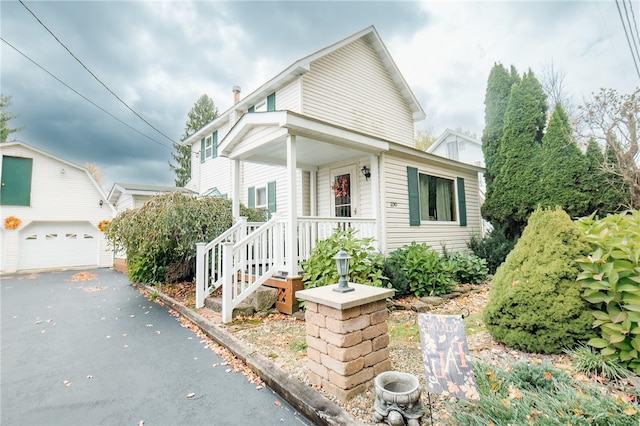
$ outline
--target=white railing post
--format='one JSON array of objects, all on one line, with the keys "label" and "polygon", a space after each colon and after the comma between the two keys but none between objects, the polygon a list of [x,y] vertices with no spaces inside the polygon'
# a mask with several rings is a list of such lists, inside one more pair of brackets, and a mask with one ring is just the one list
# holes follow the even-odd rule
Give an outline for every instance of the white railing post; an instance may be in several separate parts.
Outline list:
[{"label": "white railing post", "polygon": [[196,308],[202,308],[207,294],[207,283],[205,271],[208,266],[205,257],[205,249],[206,243],[199,242],[201,243],[196,243],[197,252],[196,257]]},{"label": "white railing post", "polygon": [[222,297],[222,321],[225,323],[231,322],[232,318],[233,307],[232,303],[233,297],[233,275],[235,272],[233,266],[233,243],[229,242],[222,243],[223,272]]}]

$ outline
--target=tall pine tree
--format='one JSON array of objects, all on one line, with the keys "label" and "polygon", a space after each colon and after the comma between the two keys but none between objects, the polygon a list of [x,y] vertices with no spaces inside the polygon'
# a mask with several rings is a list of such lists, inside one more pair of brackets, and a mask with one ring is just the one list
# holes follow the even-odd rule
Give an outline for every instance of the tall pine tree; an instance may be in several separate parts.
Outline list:
[{"label": "tall pine tree", "polygon": [[503,129],[504,116],[513,84],[518,83],[520,79],[515,68],[512,65],[510,73],[502,64],[495,64],[489,74],[485,98],[485,126],[482,137],[482,146],[485,162],[485,172],[484,176],[486,184],[488,190],[499,171],[501,162],[499,156],[499,150]]},{"label": "tall pine tree", "polygon": [[598,217],[603,217],[610,213],[616,212],[623,203],[622,195],[611,185],[607,178],[608,173],[604,167],[604,156],[601,147],[595,139],[591,138],[588,143],[585,155],[586,171],[582,181],[582,189],[587,194],[589,201],[587,214],[591,214],[595,212]]},{"label": "tall pine tree", "polygon": [[541,171],[536,162],[541,144],[546,118],[546,97],[540,84],[530,70],[520,82],[512,87],[504,117],[503,132],[500,142],[499,154],[502,162],[500,169],[487,193],[486,199],[482,207],[482,213],[495,227],[506,226],[509,236],[513,238],[520,236],[529,216],[534,210],[537,203],[536,195],[539,178]]},{"label": "tall pine tree", "polygon": [[[207,124],[215,119],[218,115],[218,111],[213,101],[207,94],[203,94],[196,102],[188,114],[188,118],[186,122],[184,133],[179,140],[183,142],[192,135]],[[183,143],[174,143],[173,146],[176,151],[171,154],[177,164],[170,163],[170,167],[176,173],[175,186],[182,187],[187,183],[191,175],[191,146]]]},{"label": "tall pine tree", "polygon": [[573,218],[584,216],[588,214],[589,196],[582,186],[582,179],[586,174],[586,160],[574,140],[568,118],[561,104],[557,103],[552,114],[542,141],[542,147],[539,158],[536,162],[541,165],[538,199],[541,206],[553,208],[559,206]]}]

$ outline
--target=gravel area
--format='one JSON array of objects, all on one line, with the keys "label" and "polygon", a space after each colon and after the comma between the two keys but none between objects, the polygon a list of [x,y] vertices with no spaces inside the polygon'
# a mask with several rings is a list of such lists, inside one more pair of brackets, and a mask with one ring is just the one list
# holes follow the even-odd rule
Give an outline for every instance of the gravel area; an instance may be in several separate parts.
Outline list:
[{"label": "gravel area", "polygon": [[[239,319],[231,325],[227,326],[227,330],[243,341],[254,346],[262,353],[272,358],[275,363],[309,385],[306,366],[305,321],[295,317],[276,313]],[[568,357],[561,355],[547,355],[529,354],[507,348],[493,341],[478,318],[488,299],[488,285],[480,285],[461,295],[431,309],[430,313],[455,314],[470,313],[466,325],[467,338],[471,357],[487,359],[491,362],[498,363],[506,358],[528,362],[550,361],[555,365],[565,365],[570,368]],[[390,311],[388,321],[391,338],[389,346],[392,365],[394,370],[413,374],[420,380],[423,391],[422,398],[424,407],[432,407],[434,425],[446,424],[447,414],[445,398],[440,395],[426,393],[423,363],[419,340],[411,330],[416,325],[418,313],[410,309],[414,299],[407,299],[402,302],[408,309]],[[372,386],[368,391],[353,398],[345,404],[339,401],[331,395],[318,388],[325,396],[344,408],[365,424],[374,425],[372,417],[375,394]],[[421,425],[432,425],[428,411],[422,419]]]}]

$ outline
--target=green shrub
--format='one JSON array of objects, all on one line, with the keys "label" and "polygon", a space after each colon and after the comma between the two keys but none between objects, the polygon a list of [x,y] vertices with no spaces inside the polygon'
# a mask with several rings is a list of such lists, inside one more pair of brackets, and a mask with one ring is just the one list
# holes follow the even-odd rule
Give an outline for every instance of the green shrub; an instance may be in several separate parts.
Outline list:
[{"label": "green shrub", "polygon": [[[197,198],[189,195],[176,192],[153,197],[141,207],[120,213],[105,229],[106,236],[116,250],[126,251],[129,276],[132,281],[147,284],[185,281],[192,281],[195,272],[196,242],[209,242],[230,227],[233,222],[230,200],[213,197]],[[241,206],[241,214],[248,217],[248,221],[265,221],[266,217],[264,211],[259,211]]]},{"label": "green shrub", "polygon": [[447,258],[453,264],[454,268],[456,282],[463,284],[477,284],[482,283],[487,279],[488,271],[486,260],[474,255],[464,252],[455,252],[448,255]]},{"label": "green shrub", "polygon": [[324,240],[319,240],[311,252],[309,258],[301,263],[305,288],[313,288],[337,283],[339,278],[337,273],[336,264],[333,258],[342,248],[351,256],[348,280],[351,282],[379,287],[383,286],[383,256],[372,246],[373,238],[356,238],[356,230],[349,228],[346,230],[336,229],[330,237]]},{"label": "green shrub", "polygon": [[475,401],[448,401],[448,411],[450,415],[449,424],[457,426],[498,425],[593,425],[608,426],[612,425],[629,426],[638,424],[640,417],[640,406],[611,396],[598,388],[573,381],[568,374],[554,368],[546,362],[539,365],[516,363],[495,367],[482,362],[473,362],[474,371],[480,399]]},{"label": "green shrub", "polygon": [[508,238],[504,228],[494,228],[488,236],[482,237],[475,235],[471,238],[467,246],[476,256],[486,260],[488,270],[490,274],[495,274],[497,269],[504,261],[515,245],[515,241]]},{"label": "green shrub", "polygon": [[599,328],[600,337],[590,340],[588,344],[601,350],[602,355],[615,359],[636,373],[640,372],[640,210],[621,214],[611,215],[597,221],[592,217],[579,220],[578,225],[595,250],[587,257],[577,260],[582,271],[577,278],[584,289],[583,296],[591,305],[595,319],[593,326]]},{"label": "green shrub", "polygon": [[591,329],[592,319],[586,303],[581,297],[580,285],[576,281],[578,267],[574,259],[589,253],[589,246],[585,238],[565,212],[560,209],[552,210],[537,209],[531,216],[527,227],[513,250],[497,271],[490,287],[489,300],[483,314],[486,327],[494,339],[509,346],[531,352],[558,353],[564,348],[574,346],[576,342],[588,339],[594,335]]},{"label": "green shrub", "polygon": [[455,282],[455,266],[426,244],[413,242],[390,253],[385,264],[385,272],[392,274],[388,278],[391,286],[399,293],[406,294],[410,293],[418,297],[444,294],[448,293]]}]

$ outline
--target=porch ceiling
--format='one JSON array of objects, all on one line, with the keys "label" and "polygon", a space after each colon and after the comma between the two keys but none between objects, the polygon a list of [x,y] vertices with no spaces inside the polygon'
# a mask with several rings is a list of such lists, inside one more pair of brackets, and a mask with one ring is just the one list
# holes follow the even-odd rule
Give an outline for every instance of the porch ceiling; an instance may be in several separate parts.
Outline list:
[{"label": "porch ceiling", "polygon": [[[221,154],[230,158],[244,161],[277,165],[287,165],[287,136],[296,135],[296,145],[297,167],[311,170],[323,165],[371,154],[378,154],[389,149],[389,143],[379,139],[285,111],[245,114],[223,141],[220,146]],[[257,131],[269,135],[262,138],[247,137]]]}]

